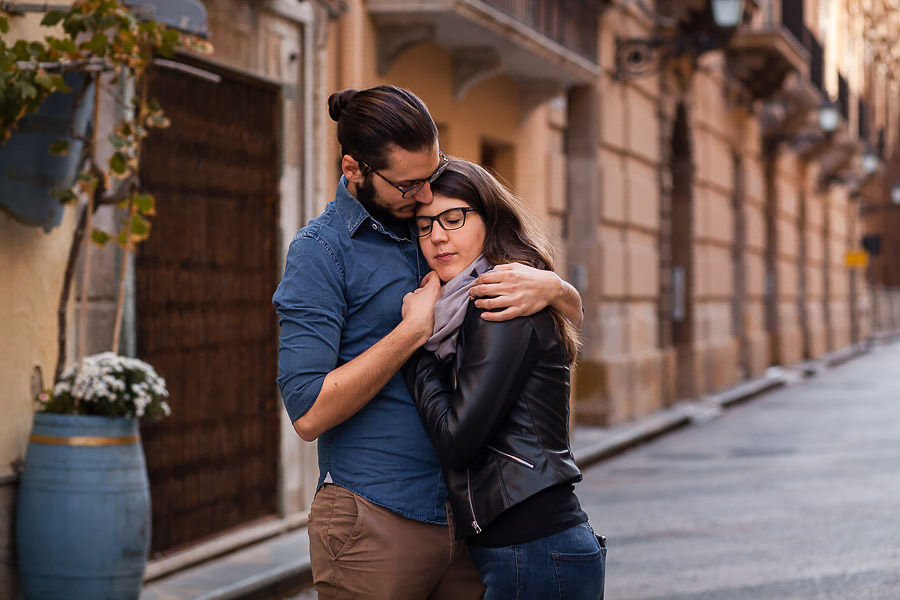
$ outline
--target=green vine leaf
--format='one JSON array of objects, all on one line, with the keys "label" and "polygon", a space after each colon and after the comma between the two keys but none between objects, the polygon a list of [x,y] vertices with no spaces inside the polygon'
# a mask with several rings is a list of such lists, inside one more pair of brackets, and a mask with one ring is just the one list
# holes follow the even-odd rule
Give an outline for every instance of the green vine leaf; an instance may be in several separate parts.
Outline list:
[{"label": "green vine leaf", "polygon": [[72,91],[70,87],[66,84],[64,79],[61,75],[55,74],[50,74],[49,76],[53,84],[54,90],[64,93],[68,93]]},{"label": "green vine leaf", "polygon": [[110,235],[106,232],[102,230],[98,229],[94,229],[91,234],[91,241],[96,245],[100,247],[104,246],[112,239]]},{"label": "green vine leaf", "polygon": [[19,86],[21,90],[22,95],[26,98],[31,99],[36,99],[38,95],[37,89],[33,85],[26,81],[22,81]]},{"label": "green vine leaf", "polygon": [[129,144],[128,140],[116,134],[112,134],[107,138],[113,146],[117,149],[119,149]]},{"label": "green vine leaf", "polygon": [[39,69],[36,73],[34,79],[35,83],[41,87],[48,91],[53,91],[55,87],[53,81],[47,73],[43,69]]},{"label": "green vine leaf", "polygon": [[61,39],[55,38],[47,38],[48,46],[59,53],[64,54],[70,57],[77,55],[78,51],[78,47],[72,39],[68,38]]},{"label": "green vine leaf", "polygon": [[137,194],[134,198],[134,202],[135,206],[140,213],[144,215],[155,215],[155,199],[152,195],[146,194]]},{"label": "green vine leaf", "polygon": [[147,238],[150,231],[150,223],[142,216],[135,213],[132,217],[130,227],[130,232],[137,242]]},{"label": "green vine leaf", "polygon": [[8,19],[5,17],[0,17],[0,33],[6,34],[9,30]]},{"label": "green vine leaf", "polygon": [[125,175],[127,168],[127,163],[126,158],[121,152],[117,152],[110,158],[109,163],[110,169],[115,173],[119,175]]},{"label": "green vine leaf", "polygon": [[70,148],[70,141],[66,140],[56,140],[50,147],[50,153],[56,155],[62,156],[67,155]]},{"label": "green vine leaf", "polygon": [[41,22],[41,25],[51,27],[56,25],[60,23],[65,17],[65,13],[61,11],[57,10],[52,10],[47,12]]},{"label": "green vine leaf", "polygon": [[80,44],[82,48],[91,51],[100,57],[106,56],[107,48],[109,41],[105,33],[97,33],[87,42]]},{"label": "green vine leaf", "polygon": [[73,190],[69,188],[65,188],[63,189],[52,190],[51,195],[59,200],[63,204],[68,204],[73,202],[78,199]]}]

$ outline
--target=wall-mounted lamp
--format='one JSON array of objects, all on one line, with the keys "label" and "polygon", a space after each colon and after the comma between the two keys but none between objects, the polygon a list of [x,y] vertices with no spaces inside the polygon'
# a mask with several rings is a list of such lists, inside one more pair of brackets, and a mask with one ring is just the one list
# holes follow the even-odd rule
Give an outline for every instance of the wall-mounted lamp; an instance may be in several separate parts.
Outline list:
[{"label": "wall-mounted lamp", "polygon": [[836,102],[827,101],[819,106],[818,111],[818,116],[819,124],[823,132],[830,134],[836,131],[840,123],[841,114],[840,113],[840,105]]},{"label": "wall-mounted lamp", "polygon": [[727,28],[733,28],[740,24],[743,17],[744,5],[744,0],[713,0],[711,4],[712,12],[715,23],[720,27]]},{"label": "wall-mounted lamp", "polygon": [[672,59],[687,55],[699,56],[705,52],[725,47],[734,31],[743,18],[745,0],[710,0],[712,21],[705,27],[696,27],[697,31],[688,32],[677,30],[673,33],[664,33],[644,38],[617,39],[616,56],[617,77],[621,79],[638,77],[662,70]]},{"label": "wall-mounted lamp", "polygon": [[893,205],[900,206],[900,182],[898,182],[893,184],[890,191],[891,199]]},{"label": "wall-mounted lamp", "polygon": [[867,144],[861,159],[861,165],[863,172],[867,175],[872,175],[877,171],[880,165],[880,158],[877,152],[870,144]]}]

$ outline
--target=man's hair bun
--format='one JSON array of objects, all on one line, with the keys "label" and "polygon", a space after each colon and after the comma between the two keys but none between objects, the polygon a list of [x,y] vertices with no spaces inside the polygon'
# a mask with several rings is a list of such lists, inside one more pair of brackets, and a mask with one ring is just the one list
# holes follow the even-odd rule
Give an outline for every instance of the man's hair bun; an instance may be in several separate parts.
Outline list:
[{"label": "man's hair bun", "polygon": [[331,94],[328,99],[328,108],[330,117],[337,122],[345,109],[357,94],[359,92],[355,89],[347,89]]}]

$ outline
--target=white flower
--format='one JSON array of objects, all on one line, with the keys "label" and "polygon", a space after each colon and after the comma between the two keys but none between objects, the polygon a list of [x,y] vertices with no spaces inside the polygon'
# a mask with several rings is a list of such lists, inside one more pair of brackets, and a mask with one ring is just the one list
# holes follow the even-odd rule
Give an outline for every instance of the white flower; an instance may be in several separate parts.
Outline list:
[{"label": "white flower", "polygon": [[66,397],[73,401],[93,406],[89,414],[121,414],[142,417],[150,410],[168,416],[172,411],[164,399],[169,396],[164,379],[148,364],[138,359],[119,356],[110,351],[86,357],[64,370],[52,392],[55,398]]}]

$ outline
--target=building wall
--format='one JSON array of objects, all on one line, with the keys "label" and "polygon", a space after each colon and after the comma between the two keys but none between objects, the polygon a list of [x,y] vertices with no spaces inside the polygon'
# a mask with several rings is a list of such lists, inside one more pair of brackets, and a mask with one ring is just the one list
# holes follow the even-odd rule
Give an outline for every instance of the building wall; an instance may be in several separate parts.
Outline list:
[{"label": "building wall", "polygon": [[776,313],[777,319],[776,343],[778,350],[777,359],[779,364],[787,365],[797,363],[803,359],[803,332],[800,324],[799,303],[799,225],[800,205],[806,192],[805,187],[806,182],[803,171],[805,167],[797,156],[791,153],[784,152],[779,155],[776,161],[775,180],[775,233],[777,248],[777,255],[774,275],[777,279]]},{"label": "building wall", "polygon": [[845,191],[839,187],[834,187],[825,192],[829,214],[829,229],[828,233],[830,250],[830,292],[829,296],[830,316],[830,352],[849,345],[851,340],[850,289],[850,275],[845,263],[846,250],[851,246],[849,236],[849,200]]},{"label": "building wall", "polygon": [[741,115],[734,103],[728,101],[722,66],[716,62],[720,55],[708,57],[704,65],[715,67],[696,73],[694,80],[697,101],[694,131],[697,149],[696,159],[694,244],[696,285],[694,291],[695,313],[695,394],[708,393],[734,383],[737,379],[738,355],[738,340],[734,337],[733,314],[734,278],[726,275],[733,271],[732,251],[736,233],[733,198],[736,193],[735,176],[736,156],[742,149],[737,136],[742,124]]},{"label": "building wall", "polygon": [[[0,295],[0,380],[0,413],[3,417],[0,421],[0,598],[14,598],[15,581],[14,560],[14,502],[18,471],[25,456],[32,421],[34,393],[40,389],[52,385],[57,356],[58,306],[65,265],[74,228],[74,208],[67,208],[61,226],[46,234],[42,228],[23,225],[4,212],[0,211]],[[47,34],[39,27],[40,15],[29,15],[25,17],[9,17],[9,39],[28,39]]]},{"label": "building wall", "polygon": [[827,351],[827,338],[828,318],[825,308],[825,282],[827,230],[826,215],[827,207],[821,195],[815,193],[813,169],[807,168],[807,178],[803,229],[801,233],[804,237],[805,249],[805,272],[806,282],[805,295],[801,298],[806,314],[805,320],[808,358],[817,358]]},{"label": "building wall", "polygon": [[[591,99],[597,104],[581,123],[570,122],[571,136],[581,136],[590,126],[586,121],[596,118],[595,132],[587,142],[593,146],[583,154],[595,163],[583,165],[582,169],[596,169],[598,180],[596,187],[576,186],[570,192],[570,204],[597,203],[594,209],[577,208],[594,222],[572,225],[591,241],[585,248],[582,240],[569,240],[585,253],[596,254],[593,258],[572,255],[572,259],[587,264],[585,308],[584,348],[579,367],[579,416],[585,422],[615,422],[659,409],[663,402],[661,373],[664,359],[658,346],[659,274],[659,191],[660,139],[658,111],[659,81],[656,77],[626,82],[615,80],[612,43],[617,32],[639,35],[648,31],[649,25],[637,12],[612,7],[603,13],[601,28],[601,63],[606,74],[596,83]],[[576,181],[590,176],[569,168]]]},{"label": "building wall", "polygon": [[741,369],[745,377],[759,377],[771,363],[769,336],[766,327],[766,266],[765,262],[766,242],[766,192],[765,173],[761,145],[762,136],[757,120],[751,115],[746,115],[740,132],[742,165],[744,169],[744,182],[743,199],[737,210],[741,211],[745,232],[745,243],[742,249],[744,263],[743,284],[743,299],[744,357]]}]

